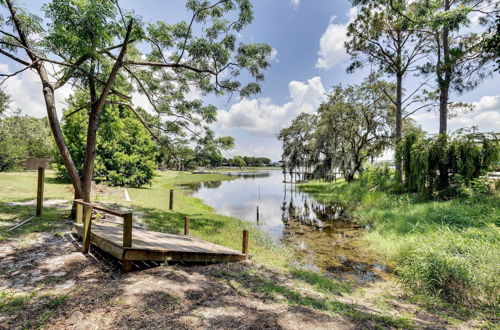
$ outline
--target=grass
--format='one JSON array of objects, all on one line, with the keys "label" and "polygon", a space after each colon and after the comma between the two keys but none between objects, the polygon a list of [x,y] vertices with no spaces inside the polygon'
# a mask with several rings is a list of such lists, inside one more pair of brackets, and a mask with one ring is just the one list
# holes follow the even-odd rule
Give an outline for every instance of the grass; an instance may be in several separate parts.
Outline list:
[{"label": "grass", "polygon": [[446,201],[428,201],[411,194],[395,194],[379,190],[378,186],[370,185],[361,179],[352,183],[340,182],[335,183],[315,182],[301,185],[301,189],[310,193],[323,202],[342,204],[369,229],[366,236],[372,247],[386,257],[389,264],[400,280],[417,293],[438,297],[447,302],[464,306],[481,308],[487,310],[499,304],[500,252],[500,196],[498,192],[489,195],[479,194],[466,198],[457,198]]},{"label": "grass", "polygon": [[[240,219],[217,214],[214,209],[206,205],[199,199],[190,196],[185,192],[190,188],[181,188],[180,185],[229,180],[233,178],[220,174],[195,174],[169,171],[158,173],[151,186],[138,188],[127,188],[132,202],[124,202],[122,188],[104,187],[99,187],[99,193],[93,194],[92,200],[97,203],[114,203],[131,207],[135,215],[135,221],[142,221],[152,230],[173,233],[182,233],[185,216],[190,216],[190,235],[239,250],[241,249],[242,231],[247,228],[250,232],[249,240],[250,252],[256,261],[282,268],[288,263],[289,254],[286,250],[275,246],[269,237],[253,225]],[[37,172],[18,172],[16,173],[0,173],[0,241],[9,237],[44,231],[57,231],[66,225],[62,220],[68,217],[68,211],[55,208],[45,207],[43,216],[35,219],[10,233],[6,231],[17,222],[28,218],[34,214],[34,207],[27,205],[9,205],[10,202],[21,202],[35,199]],[[44,198],[72,200],[72,190],[69,184],[61,183],[54,179],[54,173],[47,171]],[[174,189],[174,211],[168,211],[169,189]]]}]

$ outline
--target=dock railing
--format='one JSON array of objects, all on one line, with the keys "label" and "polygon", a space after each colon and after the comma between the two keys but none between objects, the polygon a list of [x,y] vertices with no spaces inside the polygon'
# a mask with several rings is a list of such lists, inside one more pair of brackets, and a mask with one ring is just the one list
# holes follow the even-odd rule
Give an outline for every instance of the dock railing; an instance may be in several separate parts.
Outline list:
[{"label": "dock railing", "polygon": [[122,212],[114,210],[109,209],[104,207],[89,203],[85,202],[80,199],[75,200],[76,206],[76,223],[83,224],[83,228],[84,228],[82,237],[83,243],[83,253],[88,253],[90,247],[91,229],[91,214],[93,209],[122,218],[124,222],[123,225],[123,247],[132,247],[132,226],[133,212]]}]

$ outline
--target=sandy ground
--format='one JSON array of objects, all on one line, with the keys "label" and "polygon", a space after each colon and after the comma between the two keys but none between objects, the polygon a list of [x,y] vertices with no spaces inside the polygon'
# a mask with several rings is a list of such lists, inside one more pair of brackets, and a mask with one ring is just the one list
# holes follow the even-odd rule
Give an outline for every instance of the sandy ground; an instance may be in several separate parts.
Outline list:
[{"label": "sandy ground", "polygon": [[[308,302],[332,299],[305,287],[298,287],[291,275],[263,267],[250,262],[216,265],[165,265],[154,267],[140,265],[141,269],[122,275],[119,263],[95,248],[87,255],[80,253],[80,242],[70,233],[46,233],[42,232],[4,242],[0,246],[0,293],[0,325],[1,329],[41,328],[52,329],[137,329],[142,328],[183,329],[338,329],[394,328],[398,325],[385,321],[387,317],[395,318],[403,316],[408,320],[408,327],[437,329],[455,327],[445,319],[419,309],[405,301],[406,297],[394,282],[386,282],[368,286],[354,295],[340,293],[335,295],[335,302],[342,311],[335,313],[324,311]],[[278,285],[281,289],[270,292],[261,289],[264,283]],[[467,324],[461,323],[459,328],[468,328]],[[390,297],[382,301],[380,297]]]}]

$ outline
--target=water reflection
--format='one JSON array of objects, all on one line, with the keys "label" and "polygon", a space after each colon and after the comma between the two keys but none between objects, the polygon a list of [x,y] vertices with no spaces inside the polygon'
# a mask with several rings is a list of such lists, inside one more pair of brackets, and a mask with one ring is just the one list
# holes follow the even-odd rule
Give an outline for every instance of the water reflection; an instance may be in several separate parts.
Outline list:
[{"label": "water reflection", "polygon": [[309,268],[333,273],[340,272],[347,275],[351,272],[359,278],[374,279],[381,270],[374,255],[369,252],[361,238],[362,229],[357,222],[347,216],[342,205],[334,204],[326,205],[317,201],[309,195],[297,189],[295,185],[283,183],[281,171],[260,171],[262,172],[231,173],[227,174],[238,178],[231,181],[220,181],[186,185],[189,190],[193,191],[193,195],[216,209],[219,213],[240,218],[256,223],[257,213],[259,207],[259,227],[270,235],[277,244],[284,244],[293,250],[297,264]]}]

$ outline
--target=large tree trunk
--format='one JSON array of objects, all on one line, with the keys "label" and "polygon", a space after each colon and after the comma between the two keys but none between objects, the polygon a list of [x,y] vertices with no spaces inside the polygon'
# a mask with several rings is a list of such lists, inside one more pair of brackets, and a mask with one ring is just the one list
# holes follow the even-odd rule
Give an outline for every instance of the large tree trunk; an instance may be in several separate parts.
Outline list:
[{"label": "large tree trunk", "polygon": [[[439,85],[440,90],[439,105],[440,120],[439,133],[442,134],[446,134],[447,130],[448,105],[449,95],[449,91],[451,79],[451,66],[449,54],[449,30],[447,26],[444,26],[442,32],[442,47],[443,63],[441,64],[442,68],[438,68],[439,71],[441,71],[441,77]],[[450,6],[449,0],[444,0],[444,10],[449,12]]]},{"label": "large tree trunk", "polygon": [[64,139],[58,118],[57,117],[53,87],[49,84],[48,76],[44,66],[40,65],[37,70],[42,82],[43,92],[48,118],[53,135],[63,161],[66,168],[75,192],[75,198],[82,198],[83,192],[80,178]]}]

